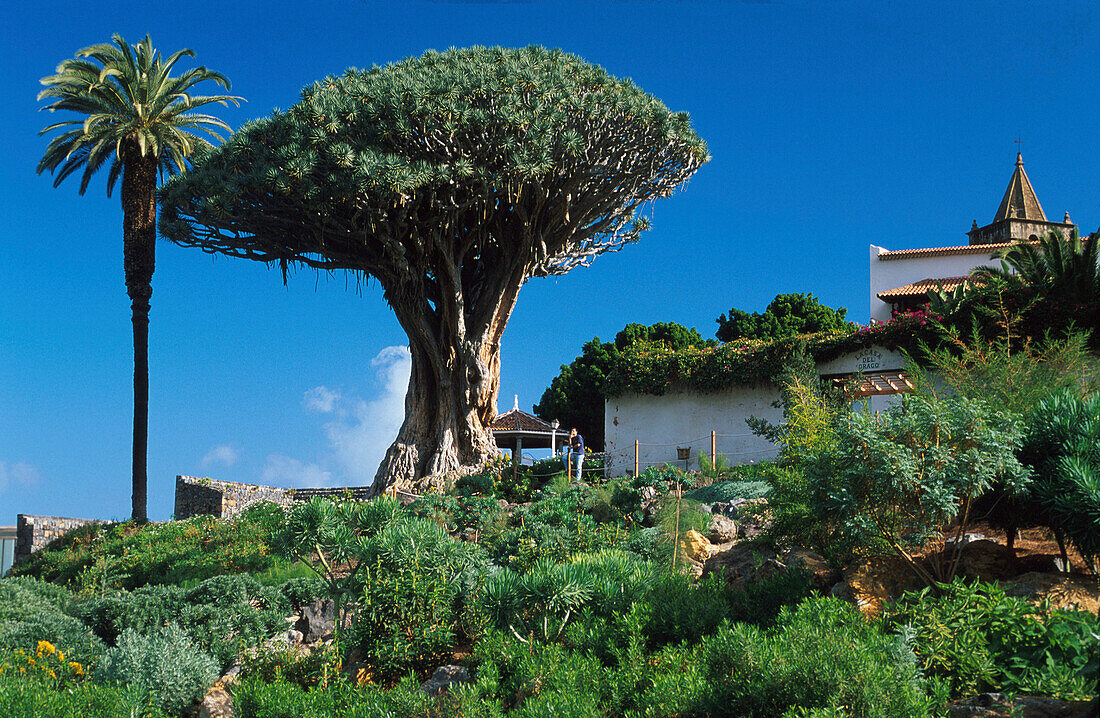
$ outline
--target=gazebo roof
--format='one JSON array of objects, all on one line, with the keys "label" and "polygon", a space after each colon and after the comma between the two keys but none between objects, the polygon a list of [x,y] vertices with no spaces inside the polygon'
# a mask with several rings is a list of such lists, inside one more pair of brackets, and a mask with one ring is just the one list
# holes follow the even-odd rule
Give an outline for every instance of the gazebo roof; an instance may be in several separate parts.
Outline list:
[{"label": "gazebo roof", "polygon": [[521,440],[523,448],[551,448],[551,437],[565,437],[566,433],[560,430],[555,430],[551,424],[529,413],[519,410],[517,396],[514,408],[498,416],[491,425],[490,429],[498,445],[504,447],[515,447],[517,440]]}]

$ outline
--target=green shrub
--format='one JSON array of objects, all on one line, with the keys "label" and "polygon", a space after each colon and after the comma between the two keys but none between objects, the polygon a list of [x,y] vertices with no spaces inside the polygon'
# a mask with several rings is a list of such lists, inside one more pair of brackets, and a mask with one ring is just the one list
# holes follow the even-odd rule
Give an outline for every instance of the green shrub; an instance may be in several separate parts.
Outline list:
[{"label": "green shrub", "polygon": [[279,590],[293,609],[299,609],[326,595],[324,583],[314,575],[307,578],[294,578],[287,581],[279,587]]},{"label": "green shrub", "polygon": [[965,532],[973,503],[999,481],[1015,491],[1027,485],[1029,472],[1014,456],[1023,434],[1017,416],[991,411],[984,402],[957,397],[940,400],[915,395],[877,416],[856,412],[838,425],[832,447],[807,460],[813,506],[850,541],[892,551],[916,574],[929,585],[954,575],[962,542],[956,542],[953,556],[927,570],[914,560],[908,551],[939,535],[942,528],[958,516],[958,533]]},{"label": "green shrub", "polygon": [[88,593],[102,595],[105,588],[133,589],[149,584],[174,584],[192,580],[202,580],[219,574],[264,571],[274,564],[269,541],[281,510],[266,504],[249,509],[235,520],[229,521],[206,516],[158,524],[136,524],[132,522],[90,525],[79,529],[51,543],[11,570],[13,575],[32,576]]},{"label": "green shrub", "polygon": [[72,599],[72,594],[64,588],[29,577],[0,579],[0,622],[21,620],[42,612],[62,612]]},{"label": "green shrub", "polygon": [[1082,399],[1075,390],[1067,390],[1043,400],[1027,418],[1027,433],[1020,455],[1022,461],[1035,469],[1036,477],[1023,508],[1029,510],[1056,533],[1061,544],[1066,537],[1095,569],[1100,553],[1100,393]]},{"label": "green shrub", "polygon": [[996,584],[966,584],[957,578],[952,584],[940,584],[941,596],[934,596],[930,589],[907,594],[887,610],[884,618],[888,627],[908,626],[915,632],[913,646],[927,674],[944,679],[954,696],[966,696],[988,691],[1048,695],[1069,699],[1081,699],[1096,693],[1100,660],[1100,622],[1095,615],[1084,611],[1039,609],[1022,599],[1009,596]]},{"label": "green shrub", "polygon": [[129,685],[149,696],[153,704],[165,712],[178,714],[188,705],[202,696],[206,688],[214,683],[218,676],[216,660],[194,646],[189,638],[177,624],[169,624],[147,635],[141,635],[129,629],[120,636],[117,647],[108,650],[96,668],[93,678],[100,683]]},{"label": "green shrub", "polygon": [[456,587],[442,570],[421,570],[414,566],[391,569],[377,566],[365,572],[365,595],[356,612],[353,641],[380,678],[391,679],[411,669],[422,675],[440,664],[446,653],[455,644],[456,622]]},{"label": "green shrub", "polygon": [[0,676],[0,714],[14,718],[34,718],[47,716],[51,718],[151,718],[173,718],[168,714],[149,704],[145,696],[132,686],[112,685],[100,685],[89,682],[81,682],[61,687],[55,685],[53,681],[40,679],[29,679],[10,672],[2,672]]},{"label": "green shrub", "polygon": [[26,651],[33,651],[39,641],[46,640],[61,650],[72,660],[85,665],[94,664],[107,648],[104,642],[90,630],[88,626],[77,619],[61,613],[43,610],[20,621],[9,621],[0,623],[0,649],[5,650],[22,649]]},{"label": "green shrub", "polygon": [[754,583],[747,584],[743,590],[733,592],[730,596],[729,617],[731,621],[747,623],[765,628],[773,625],[783,607],[794,607],[814,594],[811,574],[803,569],[793,567]]},{"label": "green shrub", "polygon": [[689,576],[676,572],[659,575],[651,587],[647,598],[650,608],[650,616],[645,632],[649,647],[654,648],[683,641],[698,641],[702,636],[712,634],[730,614],[730,590],[719,576],[713,575],[695,584]]},{"label": "green shrub", "polygon": [[164,625],[178,616],[184,607],[186,591],[174,586],[146,586],[131,592],[122,592],[103,598],[93,598],[74,606],[73,613],[91,627],[95,634],[108,643],[113,644],[126,629],[134,629],[141,634],[155,627]]},{"label": "green shrub", "polygon": [[703,665],[709,688],[694,707],[716,714],[766,718],[782,715],[793,708],[845,710],[852,718],[912,718],[929,714],[930,701],[924,690],[912,652],[899,637],[884,634],[874,625],[866,621],[853,606],[834,599],[814,599],[781,611],[776,626],[767,632],[746,624],[734,624],[701,641],[697,654]]},{"label": "green shrub", "polygon": [[746,481],[742,480],[730,480],[716,483],[693,490],[684,494],[685,498],[702,503],[732,502],[737,500],[765,498],[771,493],[771,485],[765,481],[759,480]]}]

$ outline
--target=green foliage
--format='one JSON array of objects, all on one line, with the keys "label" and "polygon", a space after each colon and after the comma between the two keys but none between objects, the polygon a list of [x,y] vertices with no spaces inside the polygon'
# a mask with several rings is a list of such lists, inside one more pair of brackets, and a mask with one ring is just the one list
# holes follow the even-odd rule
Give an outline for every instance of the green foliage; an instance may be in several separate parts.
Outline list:
[{"label": "green foliage", "polygon": [[62,612],[72,599],[72,594],[65,588],[27,577],[0,579],[0,622],[21,620],[31,617],[40,612]]},{"label": "green foliage", "polygon": [[1026,420],[1028,429],[1020,454],[1021,461],[1035,469],[1036,478],[1031,487],[1026,506],[1037,511],[1040,520],[1055,531],[1059,538],[1067,537],[1086,560],[1095,566],[1100,553],[1100,393],[1082,399],[1074,390],[1067,390],[1042,400]]},{"label": "green foliage", "polygon": [[702,503],[711,504],[719,502],[731,502],[739,500],[765,498],[771,493],[771,485],[765,481],[757,480],[751,481],[731,480],[721,482],[698,488],[684,494],[685,498]]},{"label": "green foliage", "polygon": [[230,665],[244,649],[255,648],[285,627],[284,617],[290,611],[290,604],[279,589],[263,586],[249,575],[214,576],[189,590],[174,586],[147,586],[130,593],[122,592],[103,598],[90,599],[74,607],[74,613],[88,624],[100,638],[112,644],[127,630],[145,633],[169,623],[179,624],[199,648],[214,656],[222,668]]},{"label": "green foliage", "polygon": [[973,502],[998,481],[1013,490],[1023,489],[1029,473],[1014,456],[1023,435],[1018,418],[990,410],[983,402],[959,397],[937,400],[914,395],[885,411],[880,419],[867,413],[854,413],[838,426],[834,448],[828,448],[808,461],[807,473],[812,485],[813,506],[829,520],[835,521],[841,534],[867,547],[883,542],[930,586],[938,579],[950,579],[957,567],[959,543],[947,565],[935,565],[932,575],[910,557],[906,546],[921,545],[957,517],[959,534],[965,531]]},{"label": "green foliage", "polygon": [[87,625],[68,615],[46,609],[41,609],[22,620],[0,622],[0,649],[7,650],[22,649],[26,651],[32,651],[39,641],[46,640],[64,652],[69,658],[86,666],[95,663],[107,648],[104,642],[90,631]]},{"label": "green foliage", "polygon": [[1003,692],[1053,696],[1065,699],[1086,699],[1095,694],[1100,663],[1100,621],[1091,613],[1075,610],[1052,610],[1048,607],[1037,607],[1022,599],[1009,596],[996,584],[967,584],[957,579],[950,584],[940,584],[941,595],[935,597],[929,589],[907,594],[887,609],[883,619],[887,626],[906,627],[914,633],[913,647],[925,672],[946,682],[953,696],[967,696],[982,692]]},{"label": "green foliage", "polygon": [[189,638],[177,624],[169,624],[145,635],[128,630],[121,635],[117,647],[108,650],[96,668],[94,677],[98,682],[128,685],[148,695],[155,706],[166,712],[178,714],[190,703],[202,696],[204,692],[218,677],[217,664],[214,659],[194,646]]},{"label": "green foliage", "polygon": [[719,714],[766,718],[781,715],[793,708],[845,710],[847,716],[912,718],[929,714],[929,705],[910,649],[896,637],[885,635],[865,620],[853,606],[834,599],[818,599],[802,602],[796,609],[784,608],[780,613],[776,627],[766,632],[747,624],[734,624],[703,640],[697,652],[703,665],[708,690],[697,698],[696,709]]},{"label": "green foliage", "polygon": [[447,700],[441,701],[418,690],[418,682],[408,678],[389,689],[373,685],[353,686],[340,681],[333,681],[322,690],[312,689],[281,679],[268,682],[254,676],[241,681],[233,690],[239,718],[330,718],[337,715],[352,718],[389,718],[396,715],[406,718],[500,718],[502,714],[499,702],[484,699],[476,683],[472,688],[460,687],[451,691]]},{"label": "green foliage", "polygon": [[849,331],[855,330],[855,325],[845,320],[846,308],[834,309],[821,304],[812,294],[791,293],[777,295],[762,313],[750,313],[734,308],[716,320],[719,326],[716,335],[722,342],[727,342],[745,339],[752,340],[774,340],[802,334]]},{"label": "green foliage", "polygon": [[312,574],[310,577],[294,578],[287,581],[278,587],[280,591],[292,608],[298,609],[326,595],[326,588],[324,582]]},{"label": "green foliage", "polygon": [[46,716],[52,718],[170,718],[170,714],[151,704],[146,696],[133,686],[117,685],[101,685],[90,682],[79,682],[60,689],[49,678],[40,676],[29,678],[10,671],[0,672],[0,713],[15,718]]},{"label": "green foliage", "polygon": [[415,566],[392,569],[365,569],[365,595],[356,612],[353,641],[378,678],[390,680],[412,669],[423,676],[442,663],[447,650],[455,645],[457,621],[457,587],[444,570],[424,571]]},{"label": "green foliage", "polygon": [[639,344],[625,350],[605,381],[603,395],[611,397],[630,392],[661,396],[674,386],[706,393],[735,387],[769,382],[782,385],[782,370],[794,361],[799,353],[806,353],[815,362],[824,362],[869,346],[881,346],[894,350],[915,350],[919,342],[936,343],[943,330],[916,316],[900,316],[891,321],[845,331],[793,336],[772,341],[742,340],[709,347],[672,350],[662,346]]},{"label": "green foliage", "polygon": [[[265,571],[274,565],[270,542],[273,526],[281,522],[281,509],[276,516],[268,505],[250,509],[232,522],[207,516],[158,524],[125,523],[86,526],[51,543],[11,570],[12,575],[33,576],[89,594],[105,595],[107,589],[134,589],[147,584],[164,584],[203,580],[224,573]],[[113,579],[104,587],[102,572],[93,570],[105,558],[110,559],[110,573]]]},{"label": "green foliage", "polygon": [[562,365],[560,373],[544,392],[539,403],[534,406],[534,414],[547,421],[558,419],[563,427],[576,427],[585,438],[586,445],[599,452],[604,448],[604,386],[607,378],[619,361],[620,353],[635,345],[660,347],[674,351],[695,347],[713,346],[713,340],[705,340],[696,329],[669,322],[659,322],[648,326],[635,323],[629,324],[617,334],[614,342],[601,342],[598,336],[584,344],[580,355],[568,365]]}]

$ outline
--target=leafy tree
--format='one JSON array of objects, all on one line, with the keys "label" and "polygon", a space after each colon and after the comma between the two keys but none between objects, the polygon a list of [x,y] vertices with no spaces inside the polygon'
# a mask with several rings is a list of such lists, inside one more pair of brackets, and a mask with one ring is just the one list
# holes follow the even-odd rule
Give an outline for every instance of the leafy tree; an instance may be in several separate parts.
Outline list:
[{"label": "leafy tree", "polygon": [[568,365],[562,365],[560,374],[552,380],[534,409],[536,415],[548,421],[558,419],[565,426],[576,427],[585,438],[586,445],[601,451],[604,445],[604,381],[618,361],[620,352],[640,342],[661,343],[672,349],[680,349],[692,346],[703,346],[713,342],[702,337],[696,329],[670,322],[659,322],[652,325],[630,323],[617,334],[614,342],[601,342],[598,336],[583,344],[581,354]]},{"label": "leafy tree", "polygon": [[957,518],[957,539],[973,519],[972,505],[999,479],[1012,491],[1021,491],[1027,484],[1029,472],[1014,456],[1022,440],[1022,427],[1016,415],[991,411],[983,401],[955,397],[939,400],[915,395],[886,410],[880,418],[867,412],[854,412],[836,428],[835,441],[809,460],[808,470],[815,509],[839,526],[841,535],[869,546],[882,545],[890,549],[930,586],[951,579],[957,568],[961,542],[956,540],[954,554],[926,569],[910,555],[910,549],[938,536],[945,525]]},{"label": "leafy tree", "polygon": [[240,98],[226,95],[192,96],[194,86],[208,79],[228,89],[229,81],[222,75],[199,66],[173,78],[171,74],[178,60],[195,55],[190,49],[180,50],[163,61],[148,37],[132,47],[117,33],[110,44],[93,45],[76,52],[76,59],[62,61],[54,75],[42,79],[38,100],[50,100],[45,110],[74,112],[86,116],[65,120],[46,127],[40,134],[65,130],[52,138],[36,170],[52,172],[55,187],[75,172],[82,171],[79,193],[83,196],[93,176],[105,165],[110,165],[107,181],[108,198],[121,175],[125,283],[131,300],[134,344],[133,520],[147,521],[148,351],[148,318],[156,234],[156,189],[158,176],[185,171],[188,158],[210,147],[209,142],[191,132],[198,129],[220,140],[213,128],[230,129],[221,119],[192,111],[206,105],[236,103]]},{"label": "leafy tree", "polygon": [[715,321],[720,325],[715,335],[722,341],[728,342],[740,339],[772,340],[799,334],[846,330],[853,327],[852,323],[845,320],[846,308],[834,309],[822,304],[811,294],[793,293],[777,295],[762,313],[750,313],[732,307],[727,314],[723,314]]},{"label": "leafy tree", "polygon": [[164,234],[179,244],[282,265],[284,282],[291,264],[375,277],[409,338],[412,366],[405,421],[376,474],[375,490],[486,461],[496,450],[487,428],[494,417],[499,385],[501,337],[524,282],[533,277],[563,274],[636,240],[649,224],[637,213],[656,198],[669,195],[709,158],[685,113],[672,113],[655,98],[573,55],[537,47],[510,49],[477,47],[430,53],[387,66],[330,77],[304,90],[302,100],[288,111],[248,125],[189,174],[165,186]]},{"label": "leafy tree", "polygon": [[1027,509],[1039,512],[1041,521],[1053,530],[1060,546],[1063,560],[1068,564],[1065,545],[1068,537],[1095,572],[1100,551],[1100,393],[1083,398],[1074,390],[1065,390],[1042,401],[1028,417],[1028,431],[1020,455],[1021,461],[1035,469],[1037,476],[1031,488]]}]

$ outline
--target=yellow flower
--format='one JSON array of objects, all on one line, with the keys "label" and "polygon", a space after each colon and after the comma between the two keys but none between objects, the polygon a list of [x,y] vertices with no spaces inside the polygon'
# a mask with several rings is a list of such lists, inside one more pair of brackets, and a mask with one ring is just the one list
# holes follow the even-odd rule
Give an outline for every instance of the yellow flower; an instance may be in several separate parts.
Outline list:
[{"label": "yellow flower", "polygon": [[57,654],[57,659],[62,662],[66,661],[65,660],[65,655],[62,651],[58,651]]},{"label": "yellow flower", "polygon": [[69,663],[70,670],[74,676],[84,676],[85,673],[80,663],[74,661]]},{"label": "yellow flower", "polygon": [[41,653],[43,652],[50,653],[54,653],[56,650],[54,646],[48,641],[42,640],[37,643],[37,652]]},{"label": "yellow flower", "polygon": [[48,669],[48,674],[51,678],[56,679],[57,677],[56,673],[51,669],[49,671]]}]

